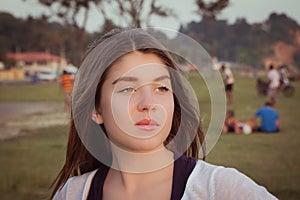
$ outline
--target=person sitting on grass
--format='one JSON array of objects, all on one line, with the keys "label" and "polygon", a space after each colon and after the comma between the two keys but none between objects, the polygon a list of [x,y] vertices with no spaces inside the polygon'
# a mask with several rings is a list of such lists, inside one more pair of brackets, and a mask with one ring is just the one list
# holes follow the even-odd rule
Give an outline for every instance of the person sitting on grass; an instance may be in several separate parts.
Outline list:
[{"label": "person sitting on grass", "polygon": [[240,123],[238,119],[235,118],[235,115],[233,110],[228,110],[227,113],[223,128],[223,132],[224,134],[229,133],[234,133],[238,134],[242,133],[242,131],[240,127]]},{"label": "person sitting on grass", "polygon": [[[279,115],[275,109],[273,108],[273,104],[270,102],[266,102],[264,106],[256,111],[254,115],[248,123],[251,127],[253,131],[260,132],[265,132],[270,133],[275,132],[279,132],[281,127],[280,124]],[[256,121],[259,117],[260,119],[260,126],[257,125]]]}]

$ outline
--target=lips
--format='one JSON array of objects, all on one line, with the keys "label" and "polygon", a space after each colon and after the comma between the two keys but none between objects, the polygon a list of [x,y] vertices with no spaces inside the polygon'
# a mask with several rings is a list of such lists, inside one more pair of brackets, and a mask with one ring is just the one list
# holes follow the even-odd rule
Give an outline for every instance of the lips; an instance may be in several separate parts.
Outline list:
[{"label": "lips", "polygon": [[150,131],[151,131],[157,128],[159,125],[155,120],[151,119],[144,119],[140,121],[135,124],[135,126],[136,126],[141,129],[143,130]]}]

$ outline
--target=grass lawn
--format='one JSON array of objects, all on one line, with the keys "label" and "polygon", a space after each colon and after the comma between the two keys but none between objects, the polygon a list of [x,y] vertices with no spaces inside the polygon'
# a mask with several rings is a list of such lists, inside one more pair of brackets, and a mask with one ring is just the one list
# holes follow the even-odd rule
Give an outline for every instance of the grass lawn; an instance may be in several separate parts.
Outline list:
[{"label": "grass lawn", "polygon": [[8,102],[12,101],[17,102],[29,102],[34,101],[32,102],[41,101],[62,101],[63,99],[63,91],[60,87],[59,83],[53,82],[49,82],[51,83],[32,84],[20,85],[1,85],[0,88],[0,102]]},{"label": "grass lawn", "polygon": [[49,189],[51,182],[54,178],[62,165],[64,159],[66,144],[66,135],[67,128],[60,126],[50,128],[35,130],[28,136],[2,141],[0,143],[0,168],[2,173],[0,175],[0,187],[1,199],[5,200],[18,199],[29,199],[27,200],[36,199],[49,199],[50,189]]},{"label": "grass lawn", "polygon": [[[207,161],[211,163],[236,168],[249,176],[257,182],[265,187],[280,199],[300,199],[300,162],[299,158],[300,152],[300,123],[296,120],[300,118],[299,106],[300,94],[300,82],[293,82],[296,87],[296,96],[288,99],[279,94],[277,109],[280,115],[283,130],[279,134],[221,135],[216,145],[207,157]],[[0,141],[0,184],[1,199],[47,199],[50,193],[49,186],[62,165],[65,155],[67,127],[59,126],[32,131],[30,135],[8,140]],[[56,84],[43,84],[41,85],[13,86],[0,86],[0,101],[62,101],[62,96]],[[235,101],[234,105],[229,107],[235,110],[236,117],[242,121],[248,120],[256,110],[263,104],[266,99],[265,97],[257,97],[255,89],[255,79],[238,77],[234,89],[234,95]],[[209,122],[210,114],[210,106],[209,95],[199,91],[205,91],[205,87],[201,83],[197,77],[192,77],[191,81],[196,90],[197,95],[201,97],[199,102],[202,115],[205,115],[204,124],[205,128]]]},{"label": "grass lawn", "polygon": [[[296,95],[290,98],[286,98],[281,94],[279,94],[278,103],[276,108],[280,116],[280,120],[282,125],[282,131],[278,134],[268,134],[256,133],[249,135],[232,135],[234,134],[221,135],[218,142],[208,157],[209,162],[226,166],[234,167],[246,174],[257,182],[265,187],[280,199],[300,199],[300,162],[299,158],[300,152],[300,124],[296,119],[300,119],[299,104],[300,97],[299,82],[294,82],[293,85],[296,86]],[[255,80],[248,78],[237,78],[234,90],[235,103],[232,107],[235,111],[236,117],[242,121],[248,120],[256,110],[259,107],[266,101],[266,97],[257,97],[255,89]]]}]

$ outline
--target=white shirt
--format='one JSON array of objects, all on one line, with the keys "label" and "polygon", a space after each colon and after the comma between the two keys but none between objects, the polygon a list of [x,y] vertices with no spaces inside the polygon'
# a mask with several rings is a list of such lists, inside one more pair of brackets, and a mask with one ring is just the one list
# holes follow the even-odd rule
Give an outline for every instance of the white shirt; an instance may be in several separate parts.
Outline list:
[{"label": "white shirt", "polygon": [[224,69],[225,81],[225,83],[228,84],[233,84],[234,82],[234,78],[231,70],[227,67]]},{"label": "white shirt", "polygon": [[265,200],[278,199],[268,192],[264,187],[257,184],[255,182],[245,175],[233,168],[226,168],[222,166],[218,166],[207,163],[203,161],[198,161],[195,168],[188,179],[185,191],[182,200],[196,200],[200,199],[219,200],[219,199],[226,200],[238,199],[249,200]]},{"label": "white shirt", "polygon": [[270,82],[269,87],[270,88],[274,89],[279,87],[280,85],[280,76],[279,72],[275,69],[273,69],[269,71],[267,75],[268,78]]},{"label": "white shirt", "polygon": [[[218,199],[227,200],[237,199],[250,200],[275,200],[277,198],[271,194],[263,187],[258,185],[248,177],[232,168],[227,168],[206,163],[206,162],[199,160],[190,176],[189,176],[183,196],[181,200],[196,200],[200,199],[203,200],[207,199],[212,200],[220,200]],[[70,178],[61,190],[56,193],[53,200],[86,200],[92,180],[97,170],[94,171],[78,176]]]}]

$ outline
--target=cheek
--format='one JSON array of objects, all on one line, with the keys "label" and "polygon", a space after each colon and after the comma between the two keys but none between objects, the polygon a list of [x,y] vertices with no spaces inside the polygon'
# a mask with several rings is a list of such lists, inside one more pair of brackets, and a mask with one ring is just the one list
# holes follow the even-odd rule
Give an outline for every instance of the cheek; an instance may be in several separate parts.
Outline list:
[{"label": "cheek", "polygon": [[126,97],[117,95],[113,96],[109,105],[111,110],[113,119],[110,119],[116,122],[115,123],[122,126],[122,127],[127,126],[131,119],[130,110],[130,105],[129,98],[125,96]]},{"label": "cheek", "polygon": [[109,86],[104,85],[103,87],[100,105],[100,110],[105,122],[110,124],[114,122],[115,121],[122,121],[122,120],[126,115],[128,118],[128,97],[120,96],[122,95],[115,94],[113,88],[107,87]]},{"label": "cheek", "polygon": [[167,101],[166,107],[167,118],[166,120],[168,124],[169,122],[170,126],[172,125],[174,110],[174,102],[172,97],[172,100],[168,102]]},{"label": "cheek", "polygon": [[172,94],[171,94],[169,95],[168,95],[161,97],[159,103],[160,101],[159,105],[160,103],[161,109],[163,110],[165,117],[166,115],[169,119],[172,115],[173,117],[174,107],[174,100]]}]

